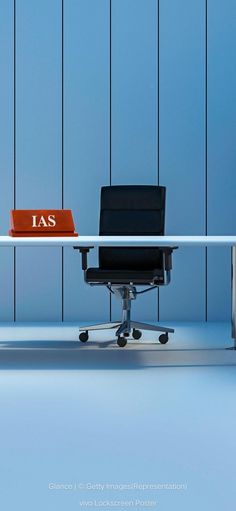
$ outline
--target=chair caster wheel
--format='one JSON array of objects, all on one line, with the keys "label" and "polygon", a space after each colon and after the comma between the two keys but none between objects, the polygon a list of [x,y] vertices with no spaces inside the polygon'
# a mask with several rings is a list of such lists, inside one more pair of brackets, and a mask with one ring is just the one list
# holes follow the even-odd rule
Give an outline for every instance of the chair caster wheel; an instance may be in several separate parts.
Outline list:
[{"label": "chair caster wheel", "polygon": [[118,336],[117,341],[118,346],[121,347],[125,347],[127,343],[127,339],[126,338],[122,336]]},{"label": "chair caster wheel", "polygon": [[168,333],[163,333],[165,334],[161,334],[159,337],[159,342],[162,344],[166,344],[168,341],[169,340]]},{"label": "chair caster wheel", "polygon": [[134,328],[132,334],[133,338],[137,340],[141,338],[142,334],[143,333],[139,330]]},{"label": "chair caster wheel", "polygon": [[84,331],[86,332],[81,332],[79,336],[79,340],[82,342],[87,342],[88,338],[89,338],[88,331]]}]

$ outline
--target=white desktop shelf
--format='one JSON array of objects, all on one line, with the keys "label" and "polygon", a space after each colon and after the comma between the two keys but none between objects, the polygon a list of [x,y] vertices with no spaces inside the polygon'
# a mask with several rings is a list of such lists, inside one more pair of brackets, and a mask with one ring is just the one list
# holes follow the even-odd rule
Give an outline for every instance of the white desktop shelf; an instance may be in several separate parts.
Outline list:
[{"label": "white desktop shelf", "polygon": [[236,246],[236,236],[229,235],[231,236],[89,236],[67,237],[22,237],[0,236],[0,246],[12,247],[17,246],[72,246],[139,246],[181,246]]}]

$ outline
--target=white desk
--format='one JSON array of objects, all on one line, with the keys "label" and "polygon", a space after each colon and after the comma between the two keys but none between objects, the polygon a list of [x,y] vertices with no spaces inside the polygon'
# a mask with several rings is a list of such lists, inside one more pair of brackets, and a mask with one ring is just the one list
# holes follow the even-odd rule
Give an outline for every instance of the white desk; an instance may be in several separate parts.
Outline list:
[{"label": "white desk", "polygon": [[49,237],[45,238],[41,237],[30,238],[30,237],[25,238],[21,237],[21,238],[6,236],[0,236],[0,246],[32,246],[89,246],[156,246],[173,246],[178,245],[179,247],[184,246],[236,246],[236,236],[90,236],[68,237]]},{"label": "white desk", "polygon": [[189,246],[200,246],[204,247],[213,246],[227,246],[231,247],[232,259],[231,285],[232,301],[232,337],[234,340],[234,349],[236,349],[236,236],[92,236],[66,237],[51,237],[45,238],[41,237],[33,238],[16,238],[8,236],[0,236],[0,247],[15,247],[19,246],[30,247],[38,246],[45,247],[55,246],[62,247],[64,246],[77,247],[113,246],[176,246],[180,247]]}]

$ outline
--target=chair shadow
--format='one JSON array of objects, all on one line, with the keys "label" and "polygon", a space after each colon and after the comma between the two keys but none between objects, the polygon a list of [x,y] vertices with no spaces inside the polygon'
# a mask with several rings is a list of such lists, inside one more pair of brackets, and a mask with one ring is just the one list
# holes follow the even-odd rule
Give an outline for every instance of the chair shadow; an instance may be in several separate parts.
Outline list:
[{"label": "chair shadow", "polygon": [[95,370],[133,370],[164,367],[204,366],[215,365],[236,365],[236,352],[222,348],[218,349],[167,349],[157,344],[152,345],[138,344],[132,345],[127,348],[119,348],[114,341],[100,342],[89,342],[84,345],[75,341],[53,341],[0,341],[0,370],[86,370],[90,369]]}]

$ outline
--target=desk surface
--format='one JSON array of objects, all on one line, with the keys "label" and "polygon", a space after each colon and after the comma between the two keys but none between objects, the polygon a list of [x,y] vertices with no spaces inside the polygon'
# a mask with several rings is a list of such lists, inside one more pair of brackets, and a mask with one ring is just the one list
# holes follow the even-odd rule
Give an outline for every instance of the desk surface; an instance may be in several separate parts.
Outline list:
[{"label": "desk surface", "polygon": [[33,247],[36,246],[50,246],[54,247],[71,246],[137,246],[190,246],[236,246],[236,236],[79,236],[78,238],[74,237],[33,237],[21,238],[6,236],[0,236],[0,247],[29,246]]}]

